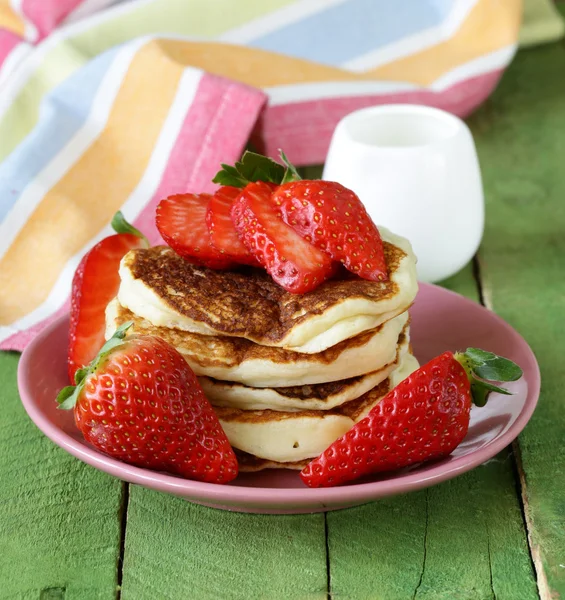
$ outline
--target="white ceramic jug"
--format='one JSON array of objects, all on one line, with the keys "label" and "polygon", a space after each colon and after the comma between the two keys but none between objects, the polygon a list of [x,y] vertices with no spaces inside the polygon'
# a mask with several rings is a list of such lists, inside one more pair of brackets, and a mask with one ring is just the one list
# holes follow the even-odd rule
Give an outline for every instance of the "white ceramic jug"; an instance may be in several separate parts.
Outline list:
[{"label": "white ceramic jug", "polygon": [[381,105],[353,112],[340,121],[334,132],[322,178],[338,182],[351,189],[358,195],[376,224],[384,226],[409,239],[418,258],[418,276],[420,280],[432,282],[441,280],[459,271],[473,256],[479,247],[484,227],[484,202],[480,170],[473,138],[466,124],[458,118],[441,110],[419,105]]}]

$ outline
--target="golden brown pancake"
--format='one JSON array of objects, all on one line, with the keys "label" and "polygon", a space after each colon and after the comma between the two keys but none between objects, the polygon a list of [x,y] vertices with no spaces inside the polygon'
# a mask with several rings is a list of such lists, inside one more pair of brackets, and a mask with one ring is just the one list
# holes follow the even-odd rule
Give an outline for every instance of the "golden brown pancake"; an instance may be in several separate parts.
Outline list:
[{"label": "golden brown pancake", "polygon": [[245,339],[225,336],[210,336],[151,325],[149,321],[134,314],[114,300],[109,304],[106,312],[107,324],[106,336],[110,337],[118,326],[130,320],[133,324],[131,332],[158,336],[174,346],[184,357],[198,376],[206,376],[225,381],[234,381],[255,387],[285,387],[297,385],[308,385],[354,377],[380,369],[395,360],[398,337],[408,320],[408,314],[404,313],[373,330],[358,335],[316,354],[305,354],[279,348],[258,345]]},{"label": "golden brown pancake", "polygon": [[310,458],[299,461],[283,462],[272,461],[260,458],[237,449],[234,449],[238,463],[240,472],[256,472],[267,469],[281,469],[302,470],[312,459]]},{"label": "golden brown pancake", "polygon": [[359,397],[385,380],[398,365],[401,358],[409,349],[409,328],[407,324],[399,337],[396,355],[394,361],[386,365],[381,369],[367,374],[336,381],[317,384],[271,388],[255,388],[235,382],[222,381],[207,377],[199,377],[200,382],[207,397],[213,405],[221,407],[229,407],[247,410],[263,410],[268,409],[284,411],[317,410],[329,410]]},{"label": "golden brown pancake", "polygon": [[289,293],[282,288],[263,270],[246,267],[235,270],[213,270],[191,264],[167,247],[132,250],[123,258],[120,268],[121,283],[118,295],[120,304],[156,325],[208,335],[218,335],[244,338],[262,345],[286,348],[299,352],[316,353],[387,321],[407,309],[413,301],[417,290],[414,256],[407,241],[383,229],[384,250],[390,277],[386,282],[367,281],[342,271],[340,277],[326,282],[313,291],[302,295]]},{"label": "golden brown pancake", "polygon": [[398,366],[387,379],[360,397],[331,410],[316,410],[289,412],[266,410],[246,410],[223,407],[213,407],[232,447],[262,459],[277,463],[287,463],[301,461],[318,455],[334,441],[343,435],[359,421],[396,385],[419,366],[413,355],[405,354]]}]

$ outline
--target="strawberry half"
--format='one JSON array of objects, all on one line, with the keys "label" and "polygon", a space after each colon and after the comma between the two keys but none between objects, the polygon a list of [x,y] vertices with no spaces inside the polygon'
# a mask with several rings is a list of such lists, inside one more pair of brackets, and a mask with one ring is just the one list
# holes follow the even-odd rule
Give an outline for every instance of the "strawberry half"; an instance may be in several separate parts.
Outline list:
[{"label": "strawberry half", "polygon": [[176,194],[168,197],[160,202],[156,211],[156,225],[165,242],[178,254],[194,263],[214,269],[222,269],[231,267],[233,262],[212,245],[206,221],[206,216],[209,204],[212,197],[210,194]]},{"label": "strawberry half", "polygon": [[118,271],[120,261],[127,252],[133,249],[148,246],[148,241],[139,231],[127,223],[119,211],[111,222],[118,234],[107,237],[94,246],[82,259],[74,275],[72,285],[68,355],[68,371],[70,382],[74,381],[76,371],[91,362],[105,342],[105,310],[109,302],[116,296],[120,283]]},{"label": "strawberry half", "polygon": [[190,479],[216,483],[226,483],[237,477],[238,469],[236,457],[221,426],[194,373],[177,350],[160,338],[151,336],[133,335],[124,339],[129,323],[119,328],[90,365],[77,373],[77,385],[64,388],[57,398],[61,408],[73,410],[76,425],[88,442],[107,455],[133,465],[174,473]]},{"label": "strawberry half", "polygon": [[240,239],[231,218],[231,209],[234,202],[241,192],[239,188],[228,186],[223,186],[216,191],[210,200],[206,214],[206,221],[208,228],[211,244],[218,250],[228,259],[241,264],[247,264],[253,266],[260,266],[257,260],[249,251]]},{"label": "strawberry half", "polygon": [[261,181],[247,185],[232,206],[231,216],[238,234],[245,245],[278,284],[290,293],[303,294],[314,289],[336,272],[336,266],[326,254],[320,251],[300,237],[293,229],[280,220],[270,202],[273,186]]},{"label": "strawberry half", "polygon": [[484,380],[515,381],[522,376],[521,368],[509,360],[478,349],[469,349],[464,353],[444,353],[418,369],[394,388],[372,409],[368,415],[305,467],[299,475],[309,487],[324,487],[338,485],[369,474],[393,470],[416,463],[446,457],[461,443],[468,431],[471,405],[484,406],[490,391],[508,394],[507,390],[493,385]]},{"label": "strawberry half", "polygon": [[388,279],[388,272],[381,238],[378,230],[361,202],[354,192],[335,182],[316,180],[301,180],[282,184],[273,194],[271,200],[277,210],[277,214],[302,237],[329,255],[333,260],[342,262],[347,269],[362,278],[374,281],[383,281]]}]

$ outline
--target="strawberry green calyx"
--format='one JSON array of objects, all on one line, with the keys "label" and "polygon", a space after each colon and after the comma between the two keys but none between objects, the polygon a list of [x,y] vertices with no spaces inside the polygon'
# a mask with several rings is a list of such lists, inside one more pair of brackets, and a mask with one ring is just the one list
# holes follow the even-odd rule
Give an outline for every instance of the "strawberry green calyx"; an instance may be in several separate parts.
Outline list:
[{"label": "strawberry green calyx", "polygon": [[464,353],[456,352],[454,357],[463,367],[471,384],[471,391],[473,402],[476,406],[484,406],[488,399],[488,395],[493,391],[506,395],[512,394],[504,388],[494,385],[489,381],[504,382],[517,381],[523,373],[520,367],[510,360],[496,355],[496,354],[475,348],[468,348]]},{"label": "strawberry green calyx", "polygon": [[296,169],[290,162],[282,150],[279,150],[281,160],[285,166],[267,157],[247,150],[240,161],[236,162],[234,166],[222,164],[222,168],[216,175],[212,181],[223,186],[229,186],[242,188],[252,182],[263,181],[279,185],[283,183],[302,180]]},{"label": "strawberry green calyx", "polygon": [[151,245],[145,235],[126,220],[121,211],[115,212],[115,214],[111,222],[111,226],[117,233],[122,234],[131,234],[136,236],[142,239],[145,243],[148,248]]},{"label": "strawberry green calyx", "polygon": [[57,396],[58,408],[65,410],[69,410],[74,407],[83,388],[87,376],[96,371],[102,360],[115,348],[122,344],[127,332],[134,323],[130,321],[121,325],[114,333],[112,337],[108,339],[97,355],[88,366],[77,370],[75,376],[75,385],[67,386],[62,389]]}]

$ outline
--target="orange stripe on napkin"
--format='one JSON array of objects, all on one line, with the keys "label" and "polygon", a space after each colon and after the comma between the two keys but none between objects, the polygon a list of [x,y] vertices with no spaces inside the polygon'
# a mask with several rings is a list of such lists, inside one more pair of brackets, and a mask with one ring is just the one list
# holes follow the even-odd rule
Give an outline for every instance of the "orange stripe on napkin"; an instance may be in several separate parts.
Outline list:
[{"label": "orange stripe on napkin", "polygon": [[367,79],[399,80],[424,85],[428,85],[449,71],[471,60],[516,43],[521,20],[521,0],[500,0],[496,2],[489,0],[479,0],[455,35],[448,40],[416,54],[392,62],[364,73],[361,77]]},{"label": "orange stripe on napkin", "polygon": [[21,17],[15,13],[8,0],[0,0],[0,28],[8,30],[18,35],[23,38],[25,33],[25,24]]},{"label": "orange stripe on napkin", "polygon": [[193,42],[162,39],[157,42],[166,53],[174,60],[194,66],[213,74],[237,80],[255,87],[265,87],[288,84],[329,81],[359,81],[359,75],[345,70],[259,49],[216,42]]},{"label": "orange stripe on napkin", "polygon": [[66,174],[44,197],[0,262],[0,324],[8,324],[37,308],[47,297],[67,261],[103,229],[135,188],[144,173],[161,129],[173,102],[183,67],[167,59],[157,45],[153,42],[141,48],[134,58],[116,98],[106,126],[98,138]]}]

